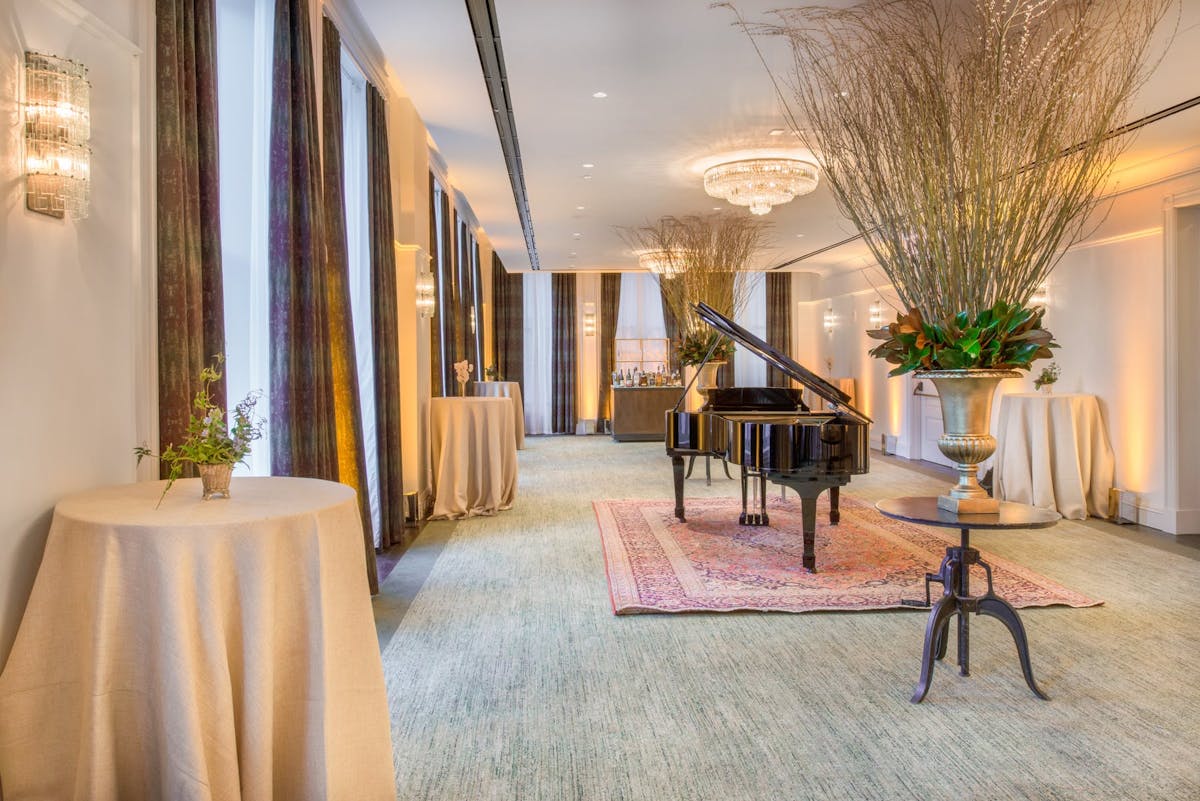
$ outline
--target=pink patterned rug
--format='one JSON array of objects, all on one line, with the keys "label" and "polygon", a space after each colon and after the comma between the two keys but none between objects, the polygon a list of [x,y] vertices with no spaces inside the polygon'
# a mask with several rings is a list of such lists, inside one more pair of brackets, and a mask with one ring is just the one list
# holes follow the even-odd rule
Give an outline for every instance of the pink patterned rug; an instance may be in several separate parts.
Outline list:
[{"label": "pink patterned rug", "polygon": [[[798,612],[902,608],[901,599],[924,599],[924,573],[936,572],[948,545],[958,545],[958,530],[923,527],[886,518],[872,506],[841,493],[839,526],[829,526],[827,493],[819,499],[816,549],[817,573],[810,573],[800,565],[803,549],[800,500],[769,497],[770,527],[744,527],[736,524],[741,502],[734,499],[691,499],[687,501],[688,523],[678,523],[673,514],[674,500],[595,501],[613,608],[616,614],[664,612],[748,610]],[[981,557],[993,566],[995,592],[1017,607],[1060,605],[1084,607],[1102,604],[1002,558],[983,552]],[[972,593],[981,593],[986,586],[982,568],[974,568],[971,577]],[[931,588],[935,601],[942,588],[936,583]]]}]

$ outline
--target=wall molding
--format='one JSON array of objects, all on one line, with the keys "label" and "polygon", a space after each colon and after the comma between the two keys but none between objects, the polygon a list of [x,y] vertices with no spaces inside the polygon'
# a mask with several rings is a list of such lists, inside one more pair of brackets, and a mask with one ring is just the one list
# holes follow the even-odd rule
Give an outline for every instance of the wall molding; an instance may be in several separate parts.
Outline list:
[{"label": "wall molding", "polygon": [[[48,7],[60,15],[70,24],[98,38],[108,41],[133,56],[141,56],[143,51],[141,46],[128,38],[92,12],[73,0],[38,0],[42,5]],[[153,21],[153,8],[151,3],[149,8],[143,10],[143,15],[139,21],[140,33],[144,33],[144,18],[148,13]],[[150,32],[154,30],[152,25]]]}]

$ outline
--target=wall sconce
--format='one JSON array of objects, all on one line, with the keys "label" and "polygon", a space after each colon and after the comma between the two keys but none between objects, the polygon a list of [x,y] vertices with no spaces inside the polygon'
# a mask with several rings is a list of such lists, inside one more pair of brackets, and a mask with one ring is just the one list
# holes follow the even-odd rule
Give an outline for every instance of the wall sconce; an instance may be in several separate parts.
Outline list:
[{"label": "wall sconce", "polygon": [[469,329],[472,334],[476,334],[477,320],[476,309],[474,305],[469,307],[468,315]]},{"label": "wall sconce", "polygon": [[583,324],[584,336],[595,336],[597,328],[596,321],[595,304],[591,302],[584,303]]},{"label": "wall sconce", "polygon": [[1029,302],[1029,306],[1037,306],[1045,307],[1049,306],[1050,294],[1048,282],[1042,282],[1030,297]]},{"label": "wall sconce", "polygon": [[882,327],[884,319],[883,305],[881,300],[877,298],[869,307],[869,320],[871,327],[876,329]]},{"label": "wall sconce", "polygon": [[75,220],[87,218],[89,209],[91,148],[86,144],[90,136],[90,84],[87,80],[87,68],[75,61],[29,50],[25,55],[25,99],[23,104],[24,156],[26,183],[26,205],[29,210],[61,219],[68,214]]},{"label": "wall sconce", "polygon": [[416,306],[420,317],[427,319],[432,318],[436,311],[434,282],[432,274],[425,270],[417,274],[416,283]]},{"label": "wall sconce", "polygon": [[824,327],[827,334],[832,334],[833,330],[836,326],[837,318],[831,306],[829,307],[824,315]]}]

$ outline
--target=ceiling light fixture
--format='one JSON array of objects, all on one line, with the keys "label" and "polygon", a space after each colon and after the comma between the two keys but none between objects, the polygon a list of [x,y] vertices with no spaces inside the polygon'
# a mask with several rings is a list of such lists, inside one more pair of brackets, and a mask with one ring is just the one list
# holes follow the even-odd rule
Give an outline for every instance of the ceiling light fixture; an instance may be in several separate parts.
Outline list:
[{"label": "ceiling light fixture", "polygon": [[597,91],[592,94],[592,98],[601,99],[605,98],[608,96],[606,92],[602,91]]},{"label": "ceiling light fixture", "polygon": [[680,253],[676,251],[660,250],[648,250],[637,252],[639,266],[654,274],[669,277],[679,274],[684,270]]},{"label": "ceiling light fixture", "polygon": [[588,163],[583,163],[581,166],[585,169],[589,169],[594,168],[595,164],[590,162]]},{"label": "ceiling light fixture", "polygon": [[716,164],[705,170],[703,178],[705,191],[711,196],[723,199],[734,205],[747,206],[753,214],[762,215],[769,213],[772,207],[786,203],[797,197],[814,191],[818,183],[817,167],[810,162],[791,158],[753,158]]}]

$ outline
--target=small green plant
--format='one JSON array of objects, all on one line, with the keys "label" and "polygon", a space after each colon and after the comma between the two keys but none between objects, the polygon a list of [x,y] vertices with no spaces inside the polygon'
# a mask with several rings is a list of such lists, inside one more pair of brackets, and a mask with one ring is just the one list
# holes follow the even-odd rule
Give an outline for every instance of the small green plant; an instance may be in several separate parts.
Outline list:
[{"label": "small green plant", "polygon": [[1058,347],[1051,332],[1041,327],[1045,308],[1027,308],[1019,304],[1009,304],[999,301],[993,306],[980,312],[973,318],[965,311],[939,323],[925,322],[917,308],[898,315],[896,322],[876,330],[867,331],[869,336],[882,342],[870,351],[870,355],[898,365],[888,373],[893,377],[915,370],[978,369],[1029,369],[1033,360],[1053,357],[1052,348]]},{"label": "small green plant", "polygon": [[1060,367],[1052,361],[1048,366],[1044,367],[1039,375],[1034,381],[1035,388],[1040,389],[1044,386],[1049,386],[1054,384],[1060,376]]},{"label": "small green plant", "polygon": [[[681,365],[697,365],[703,362],[711,347],[713,351],[709,361],[724,361],[734,354],[735,347],[732,341],[714,331],[703,335],[688,335],[683,338],[678,347],[678,358]],[[720,342],[713,347],[719,338]]]},{"label": "small green plant", "polygon": [[185,464],[235,464],[243,461],[250,452],[250,444],[261,437],[265,420],[255,415],[254,409],[262,393],[258,391],[251,392],[235,406],[231,416],[214,403],[211,394],[211,385],[223,376],[219,369],[225,356],[218,354],[213,365],[202,369],[200,375],[201,387],[193,399],[193,412],[190,416],[186,439],[180,445],[170,444],[158,456],[145,446],[134,447],[138,465],[146,457],[156,458],[169,466],[166,484],[158,504],[176,480],[181,477]]},{"label": "small green plant", "polygon": [[502,380],[498,368],[495,364],[493,364],[486,367],[484,371],[487,380],[494,381]]}]

